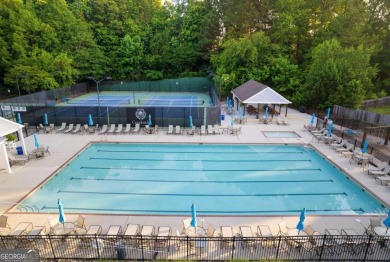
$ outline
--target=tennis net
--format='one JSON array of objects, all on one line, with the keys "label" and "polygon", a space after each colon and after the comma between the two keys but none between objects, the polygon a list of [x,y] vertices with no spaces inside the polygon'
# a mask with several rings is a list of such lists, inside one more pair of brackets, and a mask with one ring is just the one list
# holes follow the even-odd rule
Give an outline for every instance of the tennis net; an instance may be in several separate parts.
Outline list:
[{"label": "tennis net", "polygon": [[72,99],[67,101],[68,104],[85,104],[89,105],[93,104],[94,105],[99,103],[102,104],[109,104],[113,105],[124,104],[130,104],[132,100],[128,99],[92,99],[78,100]]},{"label": "tennis net", "polygon": [[178,105],[183,106],[204,105],[205,103],[205,101],[201,99],[164,99],[158,98],[160,99],[155,99],[151,98],[153,99],[138,99],[139,106],[140,105],[162,105],[167,106]]}]

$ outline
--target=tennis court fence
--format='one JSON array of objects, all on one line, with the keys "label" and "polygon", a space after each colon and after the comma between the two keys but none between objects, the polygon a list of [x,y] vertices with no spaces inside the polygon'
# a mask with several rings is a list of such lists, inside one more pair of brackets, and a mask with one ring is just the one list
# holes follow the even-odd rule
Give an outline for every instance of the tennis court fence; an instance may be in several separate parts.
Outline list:
[{"label": "tennis court fence", "polygon": [[[143,125],[148,124],[144,120],[136,118],[137,110],[142,109],[146,116],[153,115],[153,125],[158,125],[161,127],[165,127],[169,125],[179,125],[185,127],[189,127],[189,118],[191,115],[194,125],[198,126],[208,124],[215,124],[220,123],[220,102],[214,88],[212,81],[206,78],[179,79],[119,84],[116,82],[102,82],[106,84],[101,86],[101,91],[122,91],[126,88],[136,89],[135,91],[165,91],[169,90],[172,92],[207,92],[210,96],[212,105],[208,107],[204,106],[205,101],[201,100],[192,100],[188,106],[188,100],[182,104],[175,104],[174,108],[165,105],[172,102],[161,101],[161,104],[148,105],[136,107],[124,106],[124,103],[131,105],[133,102],[131,100],[122,100],[118,101],[117,106],[104,105],[103,99],[98,107],[94,102],[88,106],[83,103],[78,103],[77,97],[88,93],[89,91],[96,92],[96,85],[85,83],[48,91],[43,91],[28,95],[22,96],[0,101],[1,108],[0,112],[0,116],[16,122],[18,113],[21,115],[22,121],[30,126],[39,126],[39,124],[44,124],[44,116],[47,115],[49,124],[60,125],[64,122],[68,124],[84,124],[88,123],[88,118],[91,114],[94,123],[99,125],[110,124],[123,124],[139,122]],[[55,106],[58,102],[65,102],[69,105],[59,107]]]},{"label": "tennis court fence", "polygon": [[0,236],[0,248],[7,249],[23,248],[28,249],[37,249],[41,260],[77,260],[81,261],[107,259],[139,261],[156,260],[227,261],[232,260],[263,261],[387,261],[390,256],[390,238],[376,235],[342,235],[336,236],[324,235],[302,236],[248,237],[204,237],[170,236],[161,237],[136,235],[132,236],[126,235],[111,236],[103,235],[41,235],[33,237],[27,235],[23,236]]}]

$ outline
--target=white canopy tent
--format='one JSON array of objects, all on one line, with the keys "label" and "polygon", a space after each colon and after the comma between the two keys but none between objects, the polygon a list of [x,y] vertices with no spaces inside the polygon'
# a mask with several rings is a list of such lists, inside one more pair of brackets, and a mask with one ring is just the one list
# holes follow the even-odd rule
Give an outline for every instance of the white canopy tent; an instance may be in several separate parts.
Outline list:
[{"label": "white canopy tent", "polygon": [[233,99],[235,102],[236,110],[238,110],[239,105],[238,101],[244,104],[270,104],[274,106],[279,105],[280,106],[279,115],[281,110],[281,105],[286,105],[286,110],[285,117],[287,114],[288,104],[291,104],[291,102],[275,91],[271,88],[254,80],[250,80],[231,91],[233,95]]},{"label": "white canopy tent", "polygon": [[0,139],[0,152],[0,168],[2,169],[6,169],[8,173],[12,173],[11,167],[10,166],[5,143],[6,141],[7,140],[3,137],[5,136],[12,133],[17,132],[20,140],[22,144],[23,152],[25,154],[27,154],[25,143],[23,136],[23,130],[24,126],[6,119],[1,117],[0,118]]}]

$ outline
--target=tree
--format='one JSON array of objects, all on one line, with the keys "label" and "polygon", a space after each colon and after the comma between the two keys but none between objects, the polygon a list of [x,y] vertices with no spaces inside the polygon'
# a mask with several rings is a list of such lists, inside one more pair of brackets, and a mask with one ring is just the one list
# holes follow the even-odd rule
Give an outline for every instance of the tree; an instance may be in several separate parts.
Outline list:
[{"label": "tree", "polygon": [[376,69],[370,65],[370,61],[371,51],[363,48],[363,46],[346,48],[341,47],[339,42],[335,39],[333,39],[322,43],[315,48],[312,53],[312,61],[306,73],[306,82],[303,90],[303,94],[297,94],[296,99],[301,98],[302,100],[296,102],[303,102],[310,106],[324,109],[335,104],[355,108],[359,106],[363,99],[370,96],[374,90],[372,80],[376,75]]}]

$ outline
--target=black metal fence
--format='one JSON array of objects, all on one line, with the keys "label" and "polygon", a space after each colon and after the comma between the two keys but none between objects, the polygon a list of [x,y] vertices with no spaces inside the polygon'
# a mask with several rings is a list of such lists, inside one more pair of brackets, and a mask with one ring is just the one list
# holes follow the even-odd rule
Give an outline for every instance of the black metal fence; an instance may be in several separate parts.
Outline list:
[{"label": "black metal fence", "polygon": [[[332,132],[332,134],[347,140],[350,144],[354,145],[353,150],[357,147],[363,148],[363,143],[362,139],[363,135],[363,130],[355,130],[349,129],[343,125],[339,127],[340,123],[338,120],[334,120],[334,122],[332,118],[334,125]],[[381,144],[378,144],[373,141],[371,141],[367,147],[367,153],[369,153],[379,160],[390,164],[390,155],[386,152],[390,151],[381,149]],[[327,127],[326,121],[317,117],[317,127]],[[377,135],[370,132],[368,132],[369,135],[375,136]]]},{"label": "black metal fence", "polygon": [[184,237],[172,236],[168,237],[144,236],[137,235],[133,236],[81,235],[75,235],[57,236],[46,235],[38,237],[22,236],[15,237],[5,236],[0,237],[0,248],[11,249],[17,248],[38,249],[41,260],[84,260],[111,259],[139,261],[152,260],[192,260],[215,261],[238,260],[254,260],[281,261],[285,260],[304,261],[389,261],[390,255],[390,237],[385,237],[370,235],[351,236],[347,235],[331,236],[330,235],[261,237],[245,238],[239,236],[230,238],[222,237]]}]

